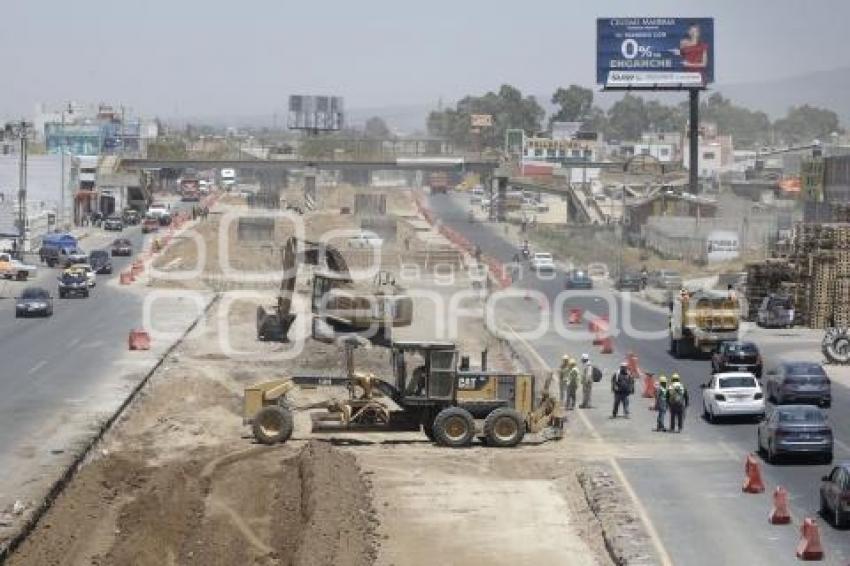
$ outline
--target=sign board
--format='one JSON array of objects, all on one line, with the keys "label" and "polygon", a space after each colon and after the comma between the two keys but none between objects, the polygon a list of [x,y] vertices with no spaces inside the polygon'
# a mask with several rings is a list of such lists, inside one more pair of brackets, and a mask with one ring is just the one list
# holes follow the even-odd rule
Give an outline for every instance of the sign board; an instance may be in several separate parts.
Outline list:
[{"label": "sign board", "polygon": [[340,130],[344,123],[344,106],[342,97],[328,96],[317,96],[291,95],[289,99],[288,114],[288,125],[289,129],[332,131]]},{"label": "sign board", "polygon": [[489,114],[473,114],[470,116],[471,120],[471,126],[475,128],[488,127],[492,126],[493,122],[493,116]]},{"label": "sign board", "polygon": [[597,23],[597,83],[612,89],[676,89],[703,88],[714,81],[714,18],[598,18]]}]

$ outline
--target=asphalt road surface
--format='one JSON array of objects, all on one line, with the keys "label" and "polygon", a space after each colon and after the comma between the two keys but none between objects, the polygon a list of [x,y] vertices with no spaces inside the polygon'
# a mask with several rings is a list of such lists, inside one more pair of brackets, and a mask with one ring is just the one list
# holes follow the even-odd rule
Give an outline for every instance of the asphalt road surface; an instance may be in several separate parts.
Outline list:
[{"label": "asphalt road surface", "polygon": [[[615,353],[603,357],[587,338],[568,341],[552,330],[528,343],[550,367],[555,367],[563,354],[591,353],[594,363],[608,369],[602,382],[594,388],[594,408],[570,413],[571,433],[607,446],[612,463],[620,469],[637,498],[664,557],[673,564],[716,565],[792,564],[802,517],[817,517],[819,480],[831,467],[792,460],[778,465],[761,464],[768,492],[780,484],[789,490],[794,526],[770,526],[766,519],[771,506],[770,494],[750,495],[741,494],[745,456],[756,449],[756,423],[744,419],[711,425],[702,419],[700,384],[706,382],[710,373],[709,360],[676,360],[668,353],[667,316],[664,310],[608,291],[606,299],[595,296],[570,298],[567,307],[577,307],[596,315],[609,314],[609,304],[615,306],[620,320],[627,313],[634,328],[659,333],[656,337],[638,338],[622,333],[615,338]],[[691,404],[683,434],[653,432],[656,414],[648,410],[649,402],[638,395],[632,396],[632,419],[611,419],[610,373],[629,352],[637,353],[642,369],[668,375],[678,371],[690,392]],[[467,221],[468,197],[456,195],[430,197],[429,204],[437,217],[481,248],[482,252],[508,263],[517,254],[517,242],[511,242],[502,225]],[[848,387],[833,381],[833,408],[828,412],[836,440],[836,462],[850,458],[850,415],[841,409],[850,403]],[[850,559],[850,537],[819,519],[827,563],[847,564]],[[756,334],[747,338],[758,342],[767,364],[787,351],[805,347],[818,348],[818,343],[802,333],[800,338],[762,339]],[[543,281],[532,274],[517,282],[513,286],[541,291],[553,305],[556,297],[563,289],[564,277],[560,272],[555,280]],[[527,303],[509,313],[518,325],[535,326],[538,308]]]},{"label": "asphalt road surface", "polygon": [[[136,364],[122,365],[126,360],[128,330],[141,326],[143,293],[107,284],[134,259],[115,256],[113,275],[97,275],[97,284],[88,298],[58,299],[56,278],[60,270],[40,265],[37,277],[27,282],[12,282],[5,291],[12,296],[25,286],[36,285],[46,288],[54,297],[54,315],[47,318],[15,318],[14,298],[0,299],[0,471],[0,507],[22,496],[20,486],[37,479],[43,474],[50,475],[50,458],[45,459],[45,454],[55,453],[57,459],[80,439],[79,417],[90,419],[88,433],[99,424],[91,415],[104,416],[116,407],[116,399],[121,399],[133,384],[128,373],[138,368]],[[127,237],[134,243],[134,252],[140,249],[143,240],[139,226],[125,228],[122,233],[92,229],[80,245],[87,251],[106,247],[116,237]]]}]

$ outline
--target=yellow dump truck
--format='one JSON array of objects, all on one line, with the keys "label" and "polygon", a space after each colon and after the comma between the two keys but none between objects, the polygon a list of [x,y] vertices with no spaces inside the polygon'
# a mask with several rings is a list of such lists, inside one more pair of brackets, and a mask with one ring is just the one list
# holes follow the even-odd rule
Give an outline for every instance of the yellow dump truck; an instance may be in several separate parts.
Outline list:
[{"label": "yellow dump truck", "polygon": [[738,299],[734,292],[697,291],[691,292],[683,290],[674,297],[669,320],[670,352],[678,358],[713,352],[721,342],[737,340],[739,335],[740,311]]}]

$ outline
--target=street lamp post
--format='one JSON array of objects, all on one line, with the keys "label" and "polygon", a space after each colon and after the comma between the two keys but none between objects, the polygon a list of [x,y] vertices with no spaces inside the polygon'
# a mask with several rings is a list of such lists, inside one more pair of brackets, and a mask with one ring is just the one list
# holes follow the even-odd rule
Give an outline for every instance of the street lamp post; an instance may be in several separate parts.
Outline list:
[{"label": "street lamp post", "polygon": [[18,137],[20,141],[18,207],[18,228],[19,232],[18,236],[16,254],[22,254],[24,250],[26,242],[27,220],[27,154],[28,138],[32,130],[32,123],[22,120],[19,122],[10,122],[5,125],[5,132],[8,137]]}]

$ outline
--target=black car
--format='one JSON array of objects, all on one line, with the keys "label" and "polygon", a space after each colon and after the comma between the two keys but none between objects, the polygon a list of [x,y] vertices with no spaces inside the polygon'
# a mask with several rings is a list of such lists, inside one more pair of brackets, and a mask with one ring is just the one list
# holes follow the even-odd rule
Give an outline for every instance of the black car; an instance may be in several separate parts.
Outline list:
[{"label": "black car", "polygon": [[172,219],[170,215],[165,213],[160,215],[158,219],[160,227],[161,226],[168,226],[172,223]]},{"label": "black car", "polygon": [[758,347],[753,342],[731,341],[721,343],[718,349],[712,356],[712,373],[720,373],[730,371],[746,371],[760,378],[762,376],[763,366],[762,359]]},{"label": "black car", "polygon": [[85,297],[89,297],[89,284],[85,275],[80,272],[74,272],[64,271],[58,278],[59,285],[58,286],[59,298],[65,298],[74,295]]},{"label": "black car", "polygon": [[820,512],[822,516],[830,521],[837,528],[847,527],[850,522],[850,463],[845,462],[834,467],[828,475],[822,477],[822,483],[820,489]]},{"label": "black car", "polygon": [[114,240],[111,246],[111,256],[132,256],[132,244],[129,239],[123,238],[118,239]]},{"label": "black car", "polygon": [[51,316],[53,313],[53,301],[48,291],[39,287],[27,287],[22,292],[20,296],[16,298],[16,318],[39,315],[40,316]]},{"label": "black car", "polygon": [[639,274],[626,272],[619,277],[615,283],[615,289],[619,291],[633,291],[637,292],[643,290],[643,279]]},{"label": "black car", "polygon": [[586,271],[578,270],[572,270],[566,275],[565,285],[565,289],[571,290],[576,289],[589,290],[593,288],[593,284],[592,280]]},{"label": "black car", "polygon": [[111,274],[113,271],[113,267],[110,255],[110,253],[105,250],[95,250],[90,253],[88,262],[96,274]]},{"label": "black car", "polygon": [[123,213],[123,220],[126,225],[135,225],[139,224],[141,220],[141,217],[137,210],[131,209],[125,209]]},{"label": "black car", "polygon": [[768,462],[774,463],[780,455],[815,455],[828,464],[833,460],[833,433],[824,413],[819,407],[812,405],[785,405],[775,407],[765,419],[757,427],[757,447],[759,452],[765,455]]},{"label": "black car", "polygon": [[64,259],[59,248],[56,246],[43,245],[39,250],[39,257],[41,262],[46,263],[48,267],[52,268],[64,261]]},{"label": "black car", "polygon": [[764,386],[766,394],[769,400],[778,405],[793,403],[802,403],[813,404],[825,407],[831,407],[831,383],[823,368],[820,364],[812,362],[796,362],[790,361],[781,363],[775,368],[770,370],[766,373]]},{"label": "black car", "polygon": [[109,216],[103,223],[103,229],[109,231],[122,231],[124,227],[124,223],[122,217],[118,216]]}]

